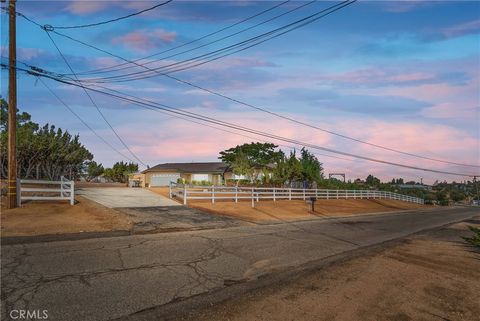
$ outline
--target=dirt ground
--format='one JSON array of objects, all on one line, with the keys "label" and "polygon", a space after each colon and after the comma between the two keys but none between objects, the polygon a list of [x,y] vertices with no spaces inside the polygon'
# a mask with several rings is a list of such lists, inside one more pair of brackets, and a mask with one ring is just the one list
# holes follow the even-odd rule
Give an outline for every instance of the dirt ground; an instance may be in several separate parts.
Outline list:
[{"label": "dirt ground", "polygon": [[221,320],[240,321],[321,320],[342,320],[346,321],[369,320],[462,320],[469,321],[480,320],[480,251],[466,245],[460,235],[471,235],[464,222],[450,227],[407,239],[403,243],[334,265],[330,265],[305,276],[271,287],[258,290],[242,296],[190,314],[180,318],[181,320],[210,321]]},{"label": "dirt ground", "polygon": [[132,224],[125,214],[105,207],[80,196],[75,196],[77,203],[72,206],[67,202],[36,201],[23,204],[21,208],[7,210],[2,207],[1,214],[1,237],[16,236],[25,236],[55,234],[86,232],[96,232],[116,230],[131,230]]},{"label": "dirt ground", "polygon": [[158,194],[162,195],[166,197],[169,197],[169,188],[167,187],[150,187],[149,190]]},{"label": "dirt ground", "polygon": [[125,187],[126,189],[127,185],[124,183],[104,183],[86,182],[75,182],[75,187],[78,188],[86,188],[105,187]]},{"label": "dirt ground", "polygon": [[207,202],[193,201],[189,202],[188,206],[202,210],[209,213],[225,215],[249,221],[286,221],[306,219],[310,219],[316,217],[347,216],[370,213],[377,213],[402,210],[416,209],[426,207],[423,205],[391,200],[320,200],[315,203],[315,213],[309,212],[309,206],[305,201],[301,200],[288,201],[283,200],[281,201],[261,201],[255,203],[255,208],[252,208],[250,202],[217,202],[214,204]]},{"label": "dirt ground", "polygon": [[[370,213],[377,213],[424,208],[428,208],[429,206],[393,200],[359,200],[352,199],[346,200],[320,200],[315,203],[315,213],[309,212],[309,206],[304,200],[291,200],[293,201],[281,200],[276,202],[263,200],[255,203],[255,208],[251,208],[251,201],[240,201],[236,203],[232,201],[217,201],[213,205],[210,201],[198,200],[189,200],[187,206],[201,210],[212,214],[223,215],[243,220],[256,222],[267,221],[289,221],[306,219],[310,219],[315,217],[338,216],[346,216]],[[149,189],[152,191],[169,198],[169,191],[168,187],[158,187]]]}]

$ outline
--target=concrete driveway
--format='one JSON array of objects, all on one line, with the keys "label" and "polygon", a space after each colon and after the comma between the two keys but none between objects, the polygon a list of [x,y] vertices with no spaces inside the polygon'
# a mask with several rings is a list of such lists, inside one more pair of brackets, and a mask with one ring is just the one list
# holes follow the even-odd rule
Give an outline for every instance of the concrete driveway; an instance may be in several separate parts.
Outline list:
[{"label": "concrete driveway", "polygon": [[166,206],[180,206],[180,204],[168,198],[145,189],[137,188],[81,188],[75,193],[110,208],[131,207],[136,207],[134,208],[143,207]]},{"label": "concrete driveway", "polygon": [[78,190],[77,194],[108,207],[122,212],[127,215],[134,224],[133,231],[136,234],[172,231],[223,228],[243,225],[243,223],[227,217],[209,214],[196,209],[189,208],[174,201],[168,198],[145,189],[135,188],[83,188]]}]

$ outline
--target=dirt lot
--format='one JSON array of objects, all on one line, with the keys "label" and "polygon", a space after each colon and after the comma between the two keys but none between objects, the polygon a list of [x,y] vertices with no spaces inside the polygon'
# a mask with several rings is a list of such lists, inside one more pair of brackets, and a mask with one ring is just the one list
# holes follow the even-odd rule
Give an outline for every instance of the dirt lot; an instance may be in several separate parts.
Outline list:
[{"label": "dirt lot", "polygon": [[376,213],[403,210],[416,209],[424,207],[423,205],[399,201],[387,200],[319,200],[315,205],[315,213],[309,212],[309,206],[305,201],[301,200],[289,201],[284,200],[280,201],[262,201],[255,203],[255,208],[252,208],[250,202],[217,202],[214,204],[207,202],[191,201],[188,206],[202,210],[209,213],[225,215],[249,221],[286,221],[306,219],[310,219],[315,217],[348,216],[369,213]]},{"label": "dirt lot", "polygon": [[1,217],[1,233],[2,237],[15,236],[23,236],[55,234],[86,232],[95,232],[117,230],[131,230],[132,224],[125,214],[105,207],[80,196],[75,197],[77,202],[73,207],[67,202],[42,202],[38,201],[25,203],[22,207],[10,210],[5,210],[2,206]]},{"label": "dirt lot", "polygon": [[[463,320],[467,321],[480,320],[480,251],[466,245],[460,235],[470,235],[464,222],[450,227],[407,239],[401,244],[381,250],[372,251],[367,255],[321,269],[286,283],[255,291],[248,294],[184,316],[181,320],[210,321],[220,320],[241,321],[255,320],[259,321],[292,320],[298,321],[325,320],[343,320],[347,321],[368,320]],[[480,226],[478,218],[475,225]]]},{"label": "dirt lot", "polygon": [[75,187],[78,188],[86,188],[105,187],[125,187],[126,189],[127,185],[124,183],[103,183],[85,182],[75,182]]},{"label": "dirt lot", "polygon": [[[274,202],[265,200],[255,203],[255,208],[251,208],[251,201],[240,201],[236,203],[232,201],[217,201],[213,205],[210,201],[198,200],[190,200],[187,205],[194,208],[213,214],[227,216],[243,220],[256,222],[267,221],[290,221],[306,219],[310,219],[315,217],[346,216],[370,213],[376,213],[423,208],[428,208],[428,206],[400,201],[390,200],[360,200],[351,199],[347,200],[319,200],[315,205],[315,213],[309,212],[309,206],[304,200],[294,200],[292,201],[282,200]],[[151,191],[169,197],[169,191],[168,187],[159,187],[155,188],[150,188]]]},{"label": "dirt lot", "polygon": [[169,197],[169,188],[167,187],[150,187],[149,190],[158,194],[162,195],[166,197]]}]

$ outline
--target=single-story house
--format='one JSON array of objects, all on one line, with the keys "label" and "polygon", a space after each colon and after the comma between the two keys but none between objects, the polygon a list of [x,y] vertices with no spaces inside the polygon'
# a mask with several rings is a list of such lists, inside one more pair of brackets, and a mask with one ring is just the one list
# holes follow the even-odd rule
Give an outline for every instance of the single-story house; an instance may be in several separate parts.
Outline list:
[{"label": "single-story house", "polygon": [[[226,180],[235,179],[235,180],[246,179],[247,177],[240,175],[235,175],[226,163],[220,162],[193,162],[189,163],[169,163],[159,164],[153,167],[147,169],[140,173],[131,174],[128,179],[133,183],[129,186],[151,187],[160,186],[168,186],[172,182],[177,182],[180,178],[185,182],[191,183],[194,182],[208,182],[214,185],[220,185],[224,184]],[[262,173],[258,176],[261,177]]]},{"label": "single-story house", "polygon": [[177,182],[180,178],[187,182],[198,181],[198,182],[205,181],[218,185],[222,184],[224,179],[230,178],[228,174],[226,178],[224,176],[228,166],[222,162],[193,162],[189,163],[169,163],[159,164],[153,167],[149,168],[138,174],[137,173],[133,179],[140,180],[140,186],[144,187],[165,186],[169,185],[170,182]]}]

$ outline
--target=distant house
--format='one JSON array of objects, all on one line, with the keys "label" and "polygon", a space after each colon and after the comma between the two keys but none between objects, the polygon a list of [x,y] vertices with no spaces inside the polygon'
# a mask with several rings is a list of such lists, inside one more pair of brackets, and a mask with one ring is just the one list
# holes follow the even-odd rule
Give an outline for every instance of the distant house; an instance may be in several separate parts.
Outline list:
[{"label": "distant house", "polygon": [[398,184],[397,187],[405,189],[419,189],[428,190],[432,190],[432,186],[421,184]]}]

